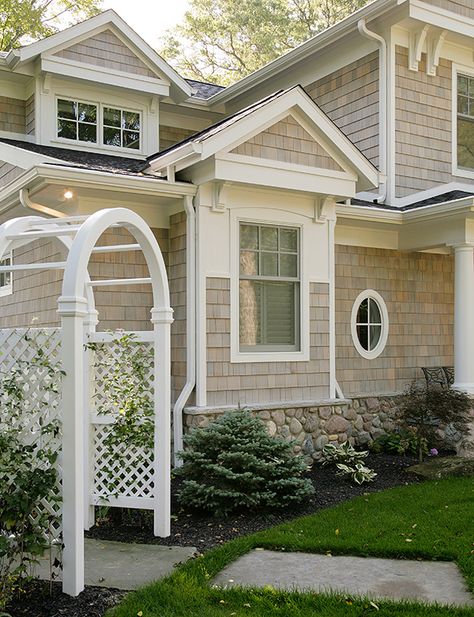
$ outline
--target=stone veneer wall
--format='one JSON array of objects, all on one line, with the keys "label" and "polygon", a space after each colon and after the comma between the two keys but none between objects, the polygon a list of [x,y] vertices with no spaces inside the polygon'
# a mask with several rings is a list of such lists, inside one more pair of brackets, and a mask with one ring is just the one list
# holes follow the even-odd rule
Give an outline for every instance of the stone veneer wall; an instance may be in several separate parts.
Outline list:
[{"label": "stone veneer wall", "polygon": [[[335,250],[336,272],[336,376],[345,396],[349,397],[361,395],[399,393],[415,378],[422,378],[421,366],[453,366],[454,280],[454,264],[452,255],[420,253],[406,253],[392,250],[336,245]],[[351,333],[351,313],[354,302],[358,295],[367,288],[379,292],[387,306],[389,321],[389,333],[386,347],[376,359],[368,360],[360,356],[353,344]]]}]

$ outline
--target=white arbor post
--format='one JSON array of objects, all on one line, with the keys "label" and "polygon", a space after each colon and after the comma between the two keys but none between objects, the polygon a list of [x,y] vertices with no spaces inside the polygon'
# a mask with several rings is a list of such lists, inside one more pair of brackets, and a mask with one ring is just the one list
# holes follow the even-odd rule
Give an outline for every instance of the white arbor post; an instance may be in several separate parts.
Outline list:
[{"label": "white arbor post", "polygon": [[170,339],[170,327],[173,320],[173,310],[169,308],[155,308],[151,310],[151,320],[154,332],[154,410],[155,426],[154,449],[154,536],[165,537],[170,536],[170,505],[171,429],[170,425],[171,415],[171,402],[170,398],[171,380]]},{"label": "white arbor post", "polygon": [[474,246],[469,244],[454,246],[455,264],[455,283],[454,332],[454,357],[455,379],[453,387],[474,395]]},{"label": "white arbor post", "polygon": [[84,440],[84,389],[83,385],[84,365],[83,343],[84,339],[84,319],[88,313],[88,304],[85,298],[61,296],[58,300],[58,312],[61,317],[61,344],[62,366],[65,373],[62,386],[63,434],[62,454],[63,526],[63,592],[73,596],[78,595],[84,588]]}]

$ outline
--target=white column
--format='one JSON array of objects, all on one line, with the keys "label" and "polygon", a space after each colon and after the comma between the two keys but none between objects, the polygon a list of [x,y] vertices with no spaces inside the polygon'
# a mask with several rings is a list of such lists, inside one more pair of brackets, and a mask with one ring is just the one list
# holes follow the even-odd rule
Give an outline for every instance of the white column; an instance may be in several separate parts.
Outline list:
[{"label": "white column", "polygon": [[474,395],[474,246],[466,244],[454,246],[455,262],[455,297],[454,320],[454,356],[455,378],[454,388]]},{"label": "white column", "polygon": [[151,321],[154,328],[154,404],[155,424],[154,447],[154,536],[165,537],[170,536],[170,523],[171,509],[170,500],[171,448],[171,373],[170,350],[170,327],[173,320],[173,312],[171,308],[153,309],[151,312],[152,316]]},{"label": "white column", "polygon": [[84,402],[84,319],[88,312],[85,298],[61,296],[58,300],[58,312],[61,317],[61,346],[62,368],[65,373],[62,383],[62,425],[63,431],[62,454],[62,520],[64,549],[63,554],[63,592],[76,597],[84,588],[84,424],[83,420]]}]

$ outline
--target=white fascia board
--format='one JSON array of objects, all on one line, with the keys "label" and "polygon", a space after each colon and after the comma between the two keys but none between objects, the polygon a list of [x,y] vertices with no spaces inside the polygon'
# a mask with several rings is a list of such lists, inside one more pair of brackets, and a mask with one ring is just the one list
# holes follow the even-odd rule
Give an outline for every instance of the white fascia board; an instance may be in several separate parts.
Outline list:
[{"label": "white fascia board", "polygon": [[440,28],[443,30],[448,30],[473,38],[474,36],[474,20],[462,15],[426,3],[420,0],[410,0],[409,5],[409,17]]},{"label": "white fascia board", "polygon": [[188,167],[201,161],[202,157],[202,147],[200,143],[189,142],[161,156],[158,153],[157,158],[149,163],[149,168],[155,172],[159,172],[165,170],[171,166],[175,167],[175,171],[179,171]]},{"label": "white fascia board", "polygon": [[163,74],[170,80],[176,98],[182,101],[192,96],[192,89],[186,81],[169,65],[113,10],[109,9],[100,14],[46,38],[22,48],[18,52],[20,61],[24,62],[44,53],[51,52],[64,45],[72,45],[85,37],[93,35],[95,30],[101,31],[108,26],[114,28],[126,38],[139,53],[144,56],[155,67],[157,71]]},{"label": "white fascia board", "polygon": [[363,18],[370,20],[378,17],[392,8],[409,1],[407,0],[375,0],[336,24],[320,33],[244,78],[208,99],[208,104],[212,106],[222,104],[240,95],[278,73],[289,68],[305,59],[326,46],[333,43],[357,28],[358,21]]},{"label": "white fascia board", "polygon": [[100,84],[115,86],[133,91],[143,92],[149,94],[161,96],[168,96],[169,92],[169,85],[161,80],[139,75],[127,75],[122,72],[94,65],[82,63],[58,57],[50,56],[41,58],[41,70],[46,73],[50,73],[64,77],[68,77]]},{"label": "white fascia board", "polygon": [[0,141],[0,160],[21,168],[26,169],[45,162],[57,163],[61,163],[62,161],[53,157],[23,149]]},{"label": "white fascia board", "polygon": [[260,166],[258,158],[255,164],[248,164],[231,160],[216,159],[214,165],[214,179],[219,180],[289,190],[314,194],[335,195],[342,198],[354,196],[355,192],[355,181],[348,178],[334,178],[324,174],[310,173],[286,169],[275,169],[265,164]]}]

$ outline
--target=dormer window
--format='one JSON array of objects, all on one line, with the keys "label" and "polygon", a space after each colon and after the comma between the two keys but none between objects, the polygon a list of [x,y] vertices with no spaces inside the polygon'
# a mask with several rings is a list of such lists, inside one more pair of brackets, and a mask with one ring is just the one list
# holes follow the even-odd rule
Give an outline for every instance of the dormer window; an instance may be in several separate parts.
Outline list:
[{"label": "dormer window", "polygon": [[97,105],[70,100],[62,99],[58,99],[58,137],[62,138],[91,143],[97,143]]},{"label": "dormer window", "polygon": [[141,151],[141,112],[107,106],[100,103],[87,102],[58,98],[57,103],[57,137],[62,140],[92,144],[108,148]]},{"label": "dormer window", "polygon": [[457,79],[457,164],[458,168],[474,170],[474,76],[458,74]]}]

